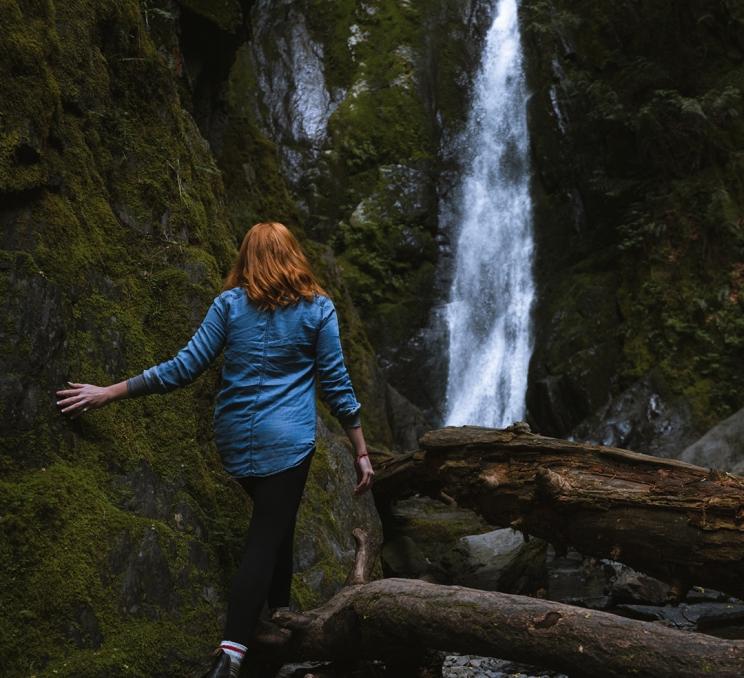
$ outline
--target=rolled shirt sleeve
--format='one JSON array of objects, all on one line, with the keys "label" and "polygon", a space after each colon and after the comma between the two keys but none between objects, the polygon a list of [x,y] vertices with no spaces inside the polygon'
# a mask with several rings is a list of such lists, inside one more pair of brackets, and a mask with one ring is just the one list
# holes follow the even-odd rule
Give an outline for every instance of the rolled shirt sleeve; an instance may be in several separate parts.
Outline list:
[{"label": "rolled shirt sleeve", "polygon": [[180,350],[175,357],[147,369],[141,374],[127,380],[128,395],[132,397],[154,393],[165,393],[193,382],[216,358],[224,346],[226,335],[226,327],[227,311],[224,299],[221,295],[214,299],[203,321],[185,347]]},{"label": "rolled shirt sleeve", "polygon": [[316,362],[321,398],[330,407],[332,415],[337,418],[344,428],[360,427],[360,412],[361,406],[357,399],[344,361],[337,315],[333,302],[325,297],[325,301],[321,307],[321,316],[316,345]]}]

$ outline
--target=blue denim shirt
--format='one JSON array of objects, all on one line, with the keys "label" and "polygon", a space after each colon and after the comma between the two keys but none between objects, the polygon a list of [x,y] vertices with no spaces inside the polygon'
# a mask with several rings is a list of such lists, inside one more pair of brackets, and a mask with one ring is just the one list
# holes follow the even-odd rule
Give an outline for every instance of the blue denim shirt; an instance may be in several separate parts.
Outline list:
[{"label": "blue denim shirt", "polygon": [[296,305],[262,312],[250,302],[244,290],[237,287],[222,293],[215,298],[202,323],[188,343],[175,357],[159,364],[128,380],[129,394],[135,396],[150,393],[165,393],[193,382],[224,349],[221,387],[217,396],[213,418],[215,441],[226,471],[234,477],[270,475],[298,464],[314,449],[316,430],[315,380],[317,374],[321,397],[330,406],[331,412],[345,427],[358,426],[360,407],[344,362],[335,307],[329,298],[317,294],[312,301],[300,300]]}]

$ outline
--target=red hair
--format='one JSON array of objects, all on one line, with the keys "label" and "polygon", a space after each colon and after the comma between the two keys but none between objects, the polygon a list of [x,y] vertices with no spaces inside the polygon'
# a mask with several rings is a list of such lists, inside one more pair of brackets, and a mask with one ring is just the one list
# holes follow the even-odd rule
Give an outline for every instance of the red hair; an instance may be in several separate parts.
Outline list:
[{"label": "red hair", "polygon": [[286,226],[278,222],[261,222],[252,226],[247,232],[240,247],[236,261],[224,281],[223,290],[239,287],[243,287],[251,301],[261,310],[272,310],[297,303],[301,298],[311,302],[315,293],[328,296],[324,289],[320,286],[298,241]]}]

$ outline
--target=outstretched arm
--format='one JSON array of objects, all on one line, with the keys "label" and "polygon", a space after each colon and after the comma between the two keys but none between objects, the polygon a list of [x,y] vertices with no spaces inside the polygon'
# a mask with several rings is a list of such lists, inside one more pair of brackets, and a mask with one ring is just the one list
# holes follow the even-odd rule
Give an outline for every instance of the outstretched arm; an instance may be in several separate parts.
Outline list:
[{"label": "outstretched arm", "polygon": [[115,400],[128,397],[127,380],[103,388],[95,385],[67,382],[72,388],[57,391],[56,396],[63,398],[57,401],[61,413],[69,414],[71,418],[75,418],[91,409],[97,409]]},{"label": "outstretched arm", "polygon": [[63,398],[57,402],[62,412],[74,418],[91,409],[100,408],[111,402],[122,398],[157,393],[165,393],[188,384],[195,380],[214,360],[223,348],[226,334],[226,324],[227,310],[222,299],[218,296],[213,302],[202,323],[185,347],[173,358],[148,369],[139,375],[106,387],[68,382],[71,388],[57,391],[57,396]]}]

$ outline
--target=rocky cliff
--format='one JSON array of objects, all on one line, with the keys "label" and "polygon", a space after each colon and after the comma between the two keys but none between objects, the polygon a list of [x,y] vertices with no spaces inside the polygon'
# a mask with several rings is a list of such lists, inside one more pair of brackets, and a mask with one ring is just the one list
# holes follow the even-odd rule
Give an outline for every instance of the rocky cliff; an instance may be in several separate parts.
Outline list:
[{"label": "rocky cliff", "polygon": [[[251,504],[223,474],[211,440],[210,413],[219,364],[183,392],[122,402],[71,423],[58,416],[53,392],[66,381],[115,382],[173,355],[198,325],[247,227],[260,219],[280,219],[298,232],[339,309],[347,361],[363,404],[365,431],[378,446],[412,448],[418,434],[440,416],[447,353],[431,319],[447,294],[451,245],[441,205],[462,171],[455,141],[467,114],[472,78],[494,6],[484,0],[128,0],[0,1],[0,269],[0,400],[3,446],[0,462],[1,663],[11,675],[175,675],[203,657],[219,634],[225,585],[239,555]],[[742,157],[743,12],[737,2],[604,3],[522,0],[520,11],[529,68],[538,262],[537,341],[530,374],[529,415],[540,432],[590,437],[643,450],[681,450],[700,432],[742,406]],[[370,497],[352,499],[353,468],[324,411],[319,450],[300,517],[294,593],[297,604],[310,606],[339,588],[351,555],[351,525],[381,526]]]},{"label": "rocky cliff", "polygon": [[533,95],[530,108],[532,134],[540,299],[537,311],[536,350],[532,360],[528,406],[539,431],[560,435],[573,434],[643,451],[678,454],[701,432],[741,407],[744,398],[742,297],[744,241],[742,155],[744,144],[744,100],[741,87],[744,69],[744,9],[739,2],[569,2],[547,0],[523,2],[521,10]]}]

